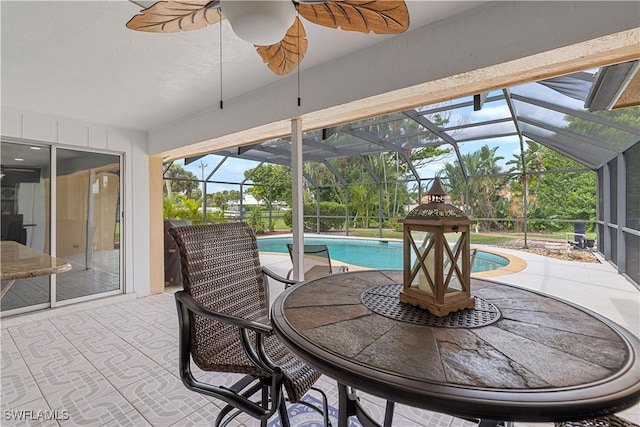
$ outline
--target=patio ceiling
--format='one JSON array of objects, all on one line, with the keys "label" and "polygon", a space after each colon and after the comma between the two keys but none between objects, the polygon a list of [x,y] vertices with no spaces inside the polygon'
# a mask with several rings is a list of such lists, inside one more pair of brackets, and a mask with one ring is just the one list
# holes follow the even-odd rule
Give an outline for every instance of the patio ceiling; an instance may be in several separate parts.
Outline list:
[{"label": "patio ceiling", "polygon": [[[356,157],[364,160],[364,156],[386,152],[396,152],[410,164],[409,156],[412,150],[433,146],[445,145],[452,147],[460,160],[460,144],[510,139],[514,141],[532,140],[555,150],[594,170],[626,150],[640,140],[640,129],[615,119],[615,115],[596,111],[639,104],[638,87],[638,60],[596,70],[585,71],[508,88],[502,90],[420,107],[324,129],[305,132],[303,136],[303,153],[305,161],[320,162],[331,168],[330,160],[345,157]],[[291,166],[291,137],[284,137],[215,152],[218,156]],[[589,126],[570,127],[572,118],[584,120]],[[608,129],[613,138],[606,140],[601,137],[602,128]],[[203,156],[184,159],[187,164]],[[436,119],[447,118],[443,125]],[[418,172],[414,168],[413,173],[418,179]]]},{"label": "patio ceiling", "polygon": [[[254,46],[237,37],[226,20],[199,30],[167,34],[156,34],[129,30],[124,25],[143,8],[131,1],[9,1],[3,0],[0,4],[2,47],[2,105],[80,120],[145,131],[160,128],[171,122],[190,116],[218,103],[221,98],[226,102],[261,88],[271,86],[294,75],[279,77],[271,72],[256,53]],[[390,35],[364,34],[328,28],[304,21],[309,47],[299,70],[303,73],[317,66],[354,53],[394,37]],[[411,20],[408,32],[482,5],[485,1],[407,1]],[[139,2],[147,6],[153,2]]]}]

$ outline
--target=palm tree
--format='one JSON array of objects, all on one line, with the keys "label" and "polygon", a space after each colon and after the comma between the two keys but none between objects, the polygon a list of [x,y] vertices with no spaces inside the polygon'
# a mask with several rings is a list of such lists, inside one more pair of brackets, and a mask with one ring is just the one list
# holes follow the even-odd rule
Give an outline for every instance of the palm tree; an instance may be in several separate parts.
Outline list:
[{"label": "palm tree", "polygon": [[[520,174],[517,179],[522,183],[523,187],[524,199],[531,203],[533,208],[536,206],[538,193],[542,179],[542,173],[546,169],[543,163],[544,153],[544,147],[541,145],[531,140],[526,140],[527,147],[523,153],[524,159],[524,167],[527,174]],[[505,164],[509,165],[513,165],[508,172],[525,172],[522,170],[523,162],[521,156],[516,155]],[[530,188],[535,178],[535,185],[533,195],[534,196],[530,197]],[[536,175],[528,173],[535,171]]]},{"label": "palm tree", "polygon": [[503,181],[501,177],[495,176],[501,172],[501,167],[496,163],[504,157],[496,156],[497,146],[492,148],[485,144],[480,150],[462,155],[462,160],[468,175],[468,199],[465,185],[465,181],[460,162],[457,160],[452,163],[446,163],[438,175],[445,179],[445,185],[453,203],[457,203],[469,209],[469,216],[480,218],[492,218],[494,214],[494,203],[498,200]]}]

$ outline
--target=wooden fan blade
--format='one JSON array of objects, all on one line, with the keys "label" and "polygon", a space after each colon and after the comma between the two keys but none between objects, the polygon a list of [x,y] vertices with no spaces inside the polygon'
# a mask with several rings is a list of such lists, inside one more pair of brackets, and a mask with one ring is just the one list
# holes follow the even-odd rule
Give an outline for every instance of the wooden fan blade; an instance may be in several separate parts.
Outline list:
[{"label": "wooden fan blade", "polygon": [[173,33],[183,31],[189,31],[203,28],[209,25],[217,23],[221,21],[221,15],[218,10],[219,1],[203,0],[170,0],[168,1],[159,1],[149,8],[142,10],[140,14],[136,15],[126,24],[127,28],[134,30],[148,32]]},{"label": "wooden fan blade", "polygon": [[373,32],[377,34],[397,34],[406,31],[409,26],[409,15],[406,3],[402,0],[330,0],[323,3],[297,3],[297,8],[300,14],[308,20],[314,23],[331,28],[339,28],[349,31],[356,31],[366,33]]},{"label": "wooden fan blade", "polygon": [[300,20],[296,18],[292,26],[290,27],[285,36],[279,43],[267,46],[256,46],[257,51],[272,72],[278,75],[284,75],[295,69],[297,65],[301,62],[308,47],[308,42],[306,38],[306,33]]}]

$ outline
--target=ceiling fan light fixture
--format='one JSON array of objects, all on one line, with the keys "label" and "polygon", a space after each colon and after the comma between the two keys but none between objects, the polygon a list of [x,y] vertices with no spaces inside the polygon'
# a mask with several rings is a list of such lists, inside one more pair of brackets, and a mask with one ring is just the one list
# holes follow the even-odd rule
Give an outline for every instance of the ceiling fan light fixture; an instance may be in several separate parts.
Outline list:
[{"label": "ceiling fan light fixture", "polygon": [[272,45],[281,41],[295,20],[296,12],[293,2],[289,0],[255,0],[251,1],[239,0],[220,0],[220,9],[229,22],[235,34],[242,39],[255,45],[264,46]]}]

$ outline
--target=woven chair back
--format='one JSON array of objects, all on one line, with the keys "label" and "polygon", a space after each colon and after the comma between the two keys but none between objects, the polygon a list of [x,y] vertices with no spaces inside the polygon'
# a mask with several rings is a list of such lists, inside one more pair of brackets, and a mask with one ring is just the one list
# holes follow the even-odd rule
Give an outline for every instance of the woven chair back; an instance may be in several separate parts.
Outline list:
[{"label": "woven chair back", "polygon": [[[179,247],[184,289],[198,302],[210,310],[257,321],[268,322],[268,309],[267,294],[261,270],[255,234],[247,223],[212,224],[176,227],[169,230]],[[192,314],[192,355],[195,363],[202,369],[235,372],[253,373],[256,369],[243,353],[237,328]]]}]

